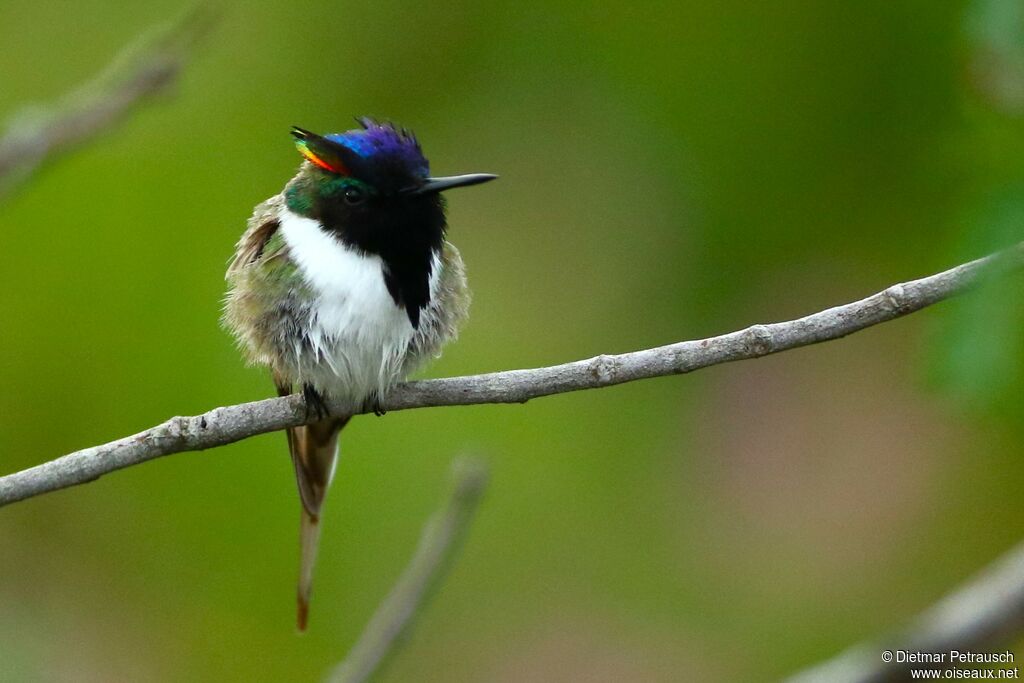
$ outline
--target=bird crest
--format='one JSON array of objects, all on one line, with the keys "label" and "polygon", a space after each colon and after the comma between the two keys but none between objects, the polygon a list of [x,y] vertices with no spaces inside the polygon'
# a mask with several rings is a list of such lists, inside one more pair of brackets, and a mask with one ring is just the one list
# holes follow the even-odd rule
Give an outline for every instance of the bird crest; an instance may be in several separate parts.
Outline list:
[{"label": "bird crest", "polygon": [[303,157],[315,165],[329,172],[341,175],[350,176],[351,172],[345,161],[345,157],[351,155],[352,151],[343,145],[299,127],[293,126],[291,132],[298,150]]},{"label": "bird crest", "polygon": [[383,189],[393,186],[414,183],[429,175],[429,164],[423,155],[419,144],[413,132],[389,123],[381,123],[367,117],[356,119],[361,128],[342,133],[322,136],[299,127],[292,127],[292,133],[296,146],[302,156],[316,166],[330,173],[355,178]]}]

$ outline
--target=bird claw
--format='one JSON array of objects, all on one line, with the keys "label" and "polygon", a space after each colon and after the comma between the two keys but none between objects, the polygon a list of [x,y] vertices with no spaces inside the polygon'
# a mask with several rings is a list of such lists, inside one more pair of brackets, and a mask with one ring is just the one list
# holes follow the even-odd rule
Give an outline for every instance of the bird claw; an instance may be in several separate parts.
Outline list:
[{"label": "bird claw", "polygon": [[381,402],[379,396],[373,395],[364,402],[363,408],[364,412],[368,412],[372,411],[376,416],[380,417],[385,415],[387,411],[381,406]]},{"label": "bird claw", "polygon": [[306,414],[306,419],[309,420],[315,416],[319,421],[329,416],[329,410],[326,401],[325,395],[318,391],[310,384],[304,384],[302,391],[305,402]]}]

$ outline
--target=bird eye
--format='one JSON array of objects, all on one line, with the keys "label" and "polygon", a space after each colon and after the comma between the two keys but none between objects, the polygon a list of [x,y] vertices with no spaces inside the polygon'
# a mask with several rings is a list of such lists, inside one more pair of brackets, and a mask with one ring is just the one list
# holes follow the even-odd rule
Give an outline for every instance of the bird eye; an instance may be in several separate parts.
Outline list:
[{"label": "bird eye", "polygon": [[344,199],[347,204],[352,205],[357,205],[362,203],[367,199],[367,194],[365,190],[358,186],[348,186],[344,192]]}]

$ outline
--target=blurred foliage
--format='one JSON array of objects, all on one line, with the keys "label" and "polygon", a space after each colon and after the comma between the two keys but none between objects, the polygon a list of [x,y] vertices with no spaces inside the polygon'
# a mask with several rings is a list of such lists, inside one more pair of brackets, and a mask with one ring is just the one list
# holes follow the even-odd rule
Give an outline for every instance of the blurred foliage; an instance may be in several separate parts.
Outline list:
[{"label": "blurred foliage", "polygon": [[[1012,421],[1019,413],[1015,400],[1024,384],[1024,353],[1024,307],[1019,303],[1024,280],[1019,273],[1006,274],[998,269],[981,284],[979,294],[954,301],[950,313],[938,322],[932,370],[942,389],[969,406],[973,405],[985,412],[996,412]],[[971,207],[962,241],[967,242],[957,251],[966,254],[995,250],[1020,239],[1024,225],[1024,184],[1003,189]]]},{"label": "blurred foliage", "polygon": [[[951,265],[1023,238],[1024,124],[1006,93],[1020,92],[1021,14],[1017,0],[718,3],[449,2],[444,4],[295,2],[231,3],[173,94],[44,172],[1,207],[3,318],[0,352],[0,470],[7,472],[148,427],[166,417],[271,395],[269,378],[243,366],[218,320],[225,264],[253,206],[279,190],[298,164],[287,127],[340,131],[361,113],[392,119],[416,130],[437,173],[492,171],[501,181],[450,198],[451,234],[467,261],[475,294],[473,316],[462,337],[428,373],[437,376],[538,365],[692,338],[814,311]],[[283,436],[270,435],[206,453],[179,455],[0,510],[0,680],[315,680],[341,658],[405,564],[455,453],[469,447],[493,454],[493,484],[461,557],[384,681],[589,681],[766,680],[816,661],[858,640],[897,626],[1022,537],[1022,308],[1019,276],[982,288],[973,296],[819,347],[679,377],[507,406],[412,411],[358,420],[345,431],[342,461],[328,507],[310,633],[299,638],[292,628],[298,506]],[[182,12],[175,1],[134,2],[0,4],[0,116],[56,99],[95,73],[139,33]]]},{"label": "blurred foliage", "polygon": [[975,0],[969,8],[965,25],[973,47],[971,55],[972,72],[978,92],[994,106],[1019,115],[1024,112],[1024,4],[1011,0]]}]

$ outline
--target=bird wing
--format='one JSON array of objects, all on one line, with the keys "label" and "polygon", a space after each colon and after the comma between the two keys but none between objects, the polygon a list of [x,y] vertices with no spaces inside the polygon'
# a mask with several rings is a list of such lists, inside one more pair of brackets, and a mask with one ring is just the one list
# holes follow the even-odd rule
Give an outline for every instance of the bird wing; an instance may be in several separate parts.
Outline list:
[{"label": "bird wing", "polygon": [[227,272],[228,279],[240,270],[261,260],[272,256],[280,252],[284,244],[283,240],[277,240],[277,248],[268,249],[280,226],[279,216],[283,201],[282,195],[278,195],[257,206],[252,217],[249,219],[248,226],[236,246],[235,254],[230,263]]},{"label": "bird wing", "polygon": [[407,376],[416,371],[423,364],[439,355],[443,346],[456,338],[461,327],[467,319],[471,296],[467,283],[463,261],[457,248],[449,242],[444,242],[439,265],[441,270],[435,292],[423,314],[408,349],[403,366],[402,375]]}]

